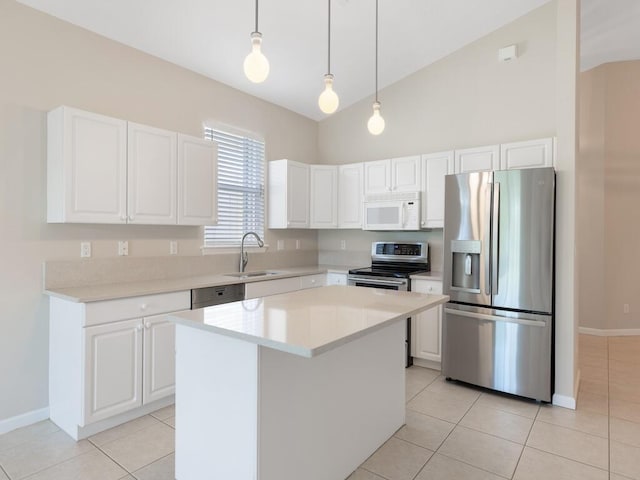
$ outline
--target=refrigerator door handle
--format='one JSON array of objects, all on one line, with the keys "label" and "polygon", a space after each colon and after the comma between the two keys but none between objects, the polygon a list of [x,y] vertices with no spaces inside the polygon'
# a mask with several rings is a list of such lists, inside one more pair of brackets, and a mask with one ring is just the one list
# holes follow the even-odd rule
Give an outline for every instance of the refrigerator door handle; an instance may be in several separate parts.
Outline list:
[{"label": "refrigerator door handle", "polygon": [[497,295],[499,290],[498,280],[499,278],[499,257],[500,229],[500,183],[495,182],[493,188],[493,202],[492,249],[491,258],[492,256],[492,271],[491,275],[492,285],[491,287],[492,291],[492,295]]},{"label": "refrigerator door handle", "polygon": [[444,308],[444,312],[447,313],[458,316],[466,317],[479,320],[483,320],[497,322],[502,322],[518,324],[537,327],[546,327],[547,323],[546,321],[530,320],[525,319],[492,315],[449,308]]},{"label": "refrigerator door handle", "polygon": [[[484,249],[483,255],[485,260],[484,271],[485,269],[485,295],[491,295],[491,260],[490,256],[491,234],[491,230],[488,226],[485,230]],[[485,200],[486,208],[486,213],[487,225],[490,225],[492,205],[492,189],[487,187]],[[492,187],[490,183],[488,187]]]}]

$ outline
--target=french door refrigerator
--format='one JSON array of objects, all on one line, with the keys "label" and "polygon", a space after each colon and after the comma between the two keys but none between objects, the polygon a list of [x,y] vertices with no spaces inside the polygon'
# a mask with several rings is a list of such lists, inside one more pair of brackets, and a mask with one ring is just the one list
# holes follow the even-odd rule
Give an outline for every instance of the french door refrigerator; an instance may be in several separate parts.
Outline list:
[{"label": "french door refrigerator", "polygon": [[443,290],[451,299],[444,307],[442,372],[448,378],[542,401],[551,401],[553,373],[554,281],[554,228],[555,174],[553,168],[528,169],[446,175],[445,183],[444,267]]}]

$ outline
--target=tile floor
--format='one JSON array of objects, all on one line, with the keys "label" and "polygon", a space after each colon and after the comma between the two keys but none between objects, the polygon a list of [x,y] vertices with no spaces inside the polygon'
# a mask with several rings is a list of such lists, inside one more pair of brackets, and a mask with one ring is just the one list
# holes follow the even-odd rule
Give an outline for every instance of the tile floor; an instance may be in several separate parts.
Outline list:
[{"label": "tile floor", "polygon": [[[347,480],[472,480],[529,479],[640,480],[640,337],[602,337],[580,336],[581,385],[577,411],[573,411],[518,399],[446,382],[436,371],[415,367],[407,370],[407,424],[359,467]],[[174,478],[174,408],[169,407],[76,443],[51,422],[46,421],[0,436],[0,480],[119,480],[162,480]]]}]

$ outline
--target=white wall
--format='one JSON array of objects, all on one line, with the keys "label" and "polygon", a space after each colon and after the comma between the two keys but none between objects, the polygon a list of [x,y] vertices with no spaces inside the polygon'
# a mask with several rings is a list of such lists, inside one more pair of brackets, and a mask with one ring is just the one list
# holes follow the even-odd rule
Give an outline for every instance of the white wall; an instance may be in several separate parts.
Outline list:
[{"label": "white wall", "polygon": [[[117,240],[130,240],[130,256],[160,256],[168,254],[168,239],[179,240],[180,255],[200,255],[201,229],[196,227],[177,227],[82,225],[46,225],[46,111],[62,104],[193,135],[203,135],[203,123],[219,122],[265,135],[267,160],[284,157],[311,163],[316,159],[317,126],[315,122],[206,78],[61,21],[10,0],[0,0],[0,159],[0,386],[0,421],[27,412],[48,407],[48,300],[42,293],[42,261],[79,258],[79,241],[92,240],[94,258],[116,257]],[[285,237],[287,248],[294,248],[294,239],[300,239],[312,258],[316,257],[316,231],[268,232],[265,240],[275,247],[276,239]],[[235,263],[226,258],[220,264],[227,268]]]}]

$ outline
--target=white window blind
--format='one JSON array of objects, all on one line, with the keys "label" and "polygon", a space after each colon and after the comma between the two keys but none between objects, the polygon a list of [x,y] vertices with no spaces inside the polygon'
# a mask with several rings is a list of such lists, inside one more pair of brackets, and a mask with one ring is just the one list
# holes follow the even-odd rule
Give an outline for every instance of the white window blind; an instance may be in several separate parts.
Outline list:
[{"label": "white window blind", "polygon": [[[252,230],[264,239],[265,208],[264,193],[264,142],[256,139],[214,129],[205,128],[205,138],[217,142],[218,148],[218,177],[217,181],[218,201],[218,224],[214,226],[206,226],[204,230],[205,246],[239,245],[243,235]],[[246,239],[245,244],[257,244],[255,237],[251,236]]]}]

